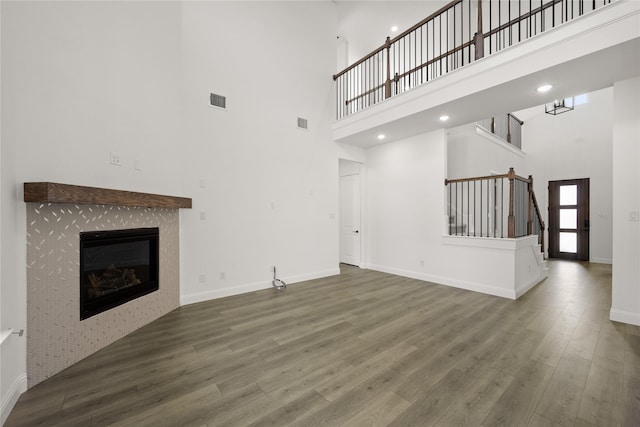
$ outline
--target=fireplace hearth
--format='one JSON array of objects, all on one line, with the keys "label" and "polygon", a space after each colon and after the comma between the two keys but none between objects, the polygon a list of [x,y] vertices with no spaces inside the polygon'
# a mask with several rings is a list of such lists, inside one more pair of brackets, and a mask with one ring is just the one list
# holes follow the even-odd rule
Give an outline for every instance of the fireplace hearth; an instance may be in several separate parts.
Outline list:
[{"label": "fireplace hearth", "polygon": [[80,319],[83,320],[158,290],[159,286],[159,228],[139,228],[134,229],[85,232],[80,233]]}]

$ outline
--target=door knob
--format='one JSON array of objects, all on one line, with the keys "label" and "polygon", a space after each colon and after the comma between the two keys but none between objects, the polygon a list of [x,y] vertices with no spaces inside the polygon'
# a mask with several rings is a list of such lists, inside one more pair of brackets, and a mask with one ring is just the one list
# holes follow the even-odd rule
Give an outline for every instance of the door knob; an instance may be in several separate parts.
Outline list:
[{"label": "door knob", "polygon": [[354,233],[359,233],[359,230],[355,230]]}]

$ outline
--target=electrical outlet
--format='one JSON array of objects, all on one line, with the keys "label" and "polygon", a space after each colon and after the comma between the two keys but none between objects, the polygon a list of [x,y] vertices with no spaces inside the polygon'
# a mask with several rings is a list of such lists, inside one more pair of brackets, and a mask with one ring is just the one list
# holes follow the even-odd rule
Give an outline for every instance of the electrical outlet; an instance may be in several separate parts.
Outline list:
[{"label": "electrical outlet", "polygon": [[204,274],[200,274],[199,277],[199,283],[205,283],[206,281],[206,276]]},{"label": "electrical outlet", "polygon": [[220,272],[219,276],[220,280],[225,280],[226,278],[226,273],[224,272]]},{"label": "electrical outlet", "polygon": [[115,152],[110,152],[110,164],[116,166],[121,166],[121,158],[119,153]]}]

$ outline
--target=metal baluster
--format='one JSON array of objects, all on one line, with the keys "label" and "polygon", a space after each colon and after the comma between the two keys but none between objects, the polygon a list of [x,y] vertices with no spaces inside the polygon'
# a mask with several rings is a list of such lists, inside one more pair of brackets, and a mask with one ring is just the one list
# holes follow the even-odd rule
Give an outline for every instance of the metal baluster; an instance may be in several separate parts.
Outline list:
[{"label": "metal baluster", "polygon": [[[501,30],[496,34],[497,36],[497,42],[496,51],[501,50],[503,47],[500,41],[501,37],[503,37],[504,31],[505,30]],[[501,6],[502,2],[498,0],[498,24],[497,28],[500,29],[501,25]]]},{"label": "metal baluster", "polygon": [[489,220],[490,218],[490,205],[489,201],[490,195],[490,179],[487,179],[487,201],[486,206],[487,212],[486,212],[487,232],[487,236],[485,237],[490,237],[490,231],[491,233]]},{"label": "metal baluster", "polygon": [[[468,35],[471,40],[472,36],[472,32],[471,21],[472,21],[471,16],[471,0],[468,0]],[[471,63],[471,49],[472,48],[468,47],[468,63]]]},{"label": "metal baluster", "polygon": [[454,213],[455,217],[455,234],[457,235],[459,234],[458,225],[458,182],[456,182],[455,201],[455,209]]},{"label": "metal baluster", "polygon": [[467,236],[469,236],[470,228],[470,202],[470,181],[467,181]]},{"label": "metal baluster", "polygon": [[501,231],[501,237],[504,238],[504,178],[501,178],[501,213],[500,217]]},{"label": "metal baluster", "polygon": [[483,201],[482,189],[482,185],[480,182],[480,207],[479,211],[480,215],[480,236],[483,237],[482,220],[482,211],[483,211],[482,207]]}]

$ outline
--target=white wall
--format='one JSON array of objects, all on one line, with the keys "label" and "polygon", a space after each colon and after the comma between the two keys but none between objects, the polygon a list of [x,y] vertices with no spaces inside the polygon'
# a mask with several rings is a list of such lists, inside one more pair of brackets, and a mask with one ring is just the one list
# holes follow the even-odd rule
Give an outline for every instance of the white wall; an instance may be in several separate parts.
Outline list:
[{"label": "white wall", "polygon": [[372,268],[391,268],[408,271],[428,271],[436,267],[441,257],[438,253],[444,228],[444,178],[446,139],[444,130],[439,130],[400,141],[379,145],[368,150],[366,163],[368,192],[366,208],[369,233],[368,252],[368,262]]},{"label": "white wall", "polygon": [[[333,75],[336,67],[336,6],[329,2],[298,3],[284,2],[2,2],[2,326],[25,327],[25,210],[21,188],[24,181],[50,181],[192,197],[195,209],[181,212],[181,291],[183,304],[270,286],[271,265],[277,265],[281,277],[289,282],[338,273],[338,156],[360,158],[363,152],[332,143],[329,123],[335,115]],[[2,398],[5,402],[9,386],[25,375],[25,341],[13,340],[15,347],[2,346]],[[227,96],[228,109],[223,111],[208,107],[209,91]],[[119,152],[123,166],[109,165],[109,152]],[[297,116],[309,119],[309,131],[296,129]]]},{"label": "white wall", "polygon": [[519,176],[527,177],[529,173],[525,165],[525,153],[483,129],[472,124],[448,130],[447,135],[447,169],[446,178],[455,179],[490,175],[494,173],[501,174],[507,174],[511,166]]},{"label": "white wall", "polygon": [[612,263],[613,222],[612,209],[612,165],[613,90],[609,88],[587,94],[587,103],[576,105],[574,110],[555,116],[544,113],[544,105],[515,113],[526,121],[523,127],[523,150],[527,155],[526,161],[528,169],[534,178],[534,189],[546,224],[548,225],[548,181],[579,178],[590,178],[590,262]]},{"label": "white wall", "polygon": [[[26,181],[48,181],[185,196],[181,181],[183,140],[180,136],[180,3],[173,2],[2,2],[1,30],[2,47],[1,190],[1,255],[2,327],[24,328],[28,326],[26,316],[26,208],[22,198],[22,184]],[[14,336],[2,346],[1,370],[2,374],[1,396],[3,404],[12,400],[26,382],[25,339]],[[109,165],[109,151],[119,152],[124,163],[120,167]],[[135,158],[140,160],[141,170],[134,170]]]},{"label": "white wall", "polygon": [[[333,75],[336,64],[336,6],[329,2],[184,2],[182,12],[182,38],[185,129],[181,141],[185,154],[182,174],[185,191],[195,199],[193,211],[183,212],[182,302],[187,303],[269,287],[272,277],[271,265],[276,265],[280,277],[288,283],[338,273],[338,150],[330,136],[330,122],[335,115]],[[207,106],[210,91],[227,97],[227,111]],[[309,130],[296,128],[297,117],[308,118]]]},{"label": "white wall", "polygon": [[[613,238],[613,275],[611,319],[640,326],[640,243],[640,222],[638,222],[638,213],[640,206],[640,77],[615,83],[613,91]],[[632,222],[632,215],[636,220]]]},{"label": "white wall", "polygon": [[[444,180],[446,160],[446,132],[442,129],[403,140],[377,146],[368,150],[366,164],[367,178],[368,268],[510,298],[515,298],[517,293],[522,293],[539,280],[537,260],[530,248],[524,246],[520,239],[487,239],[461,238],[445,236],[446,217]],[[516,265],[527,273],[515,272]]]}]

